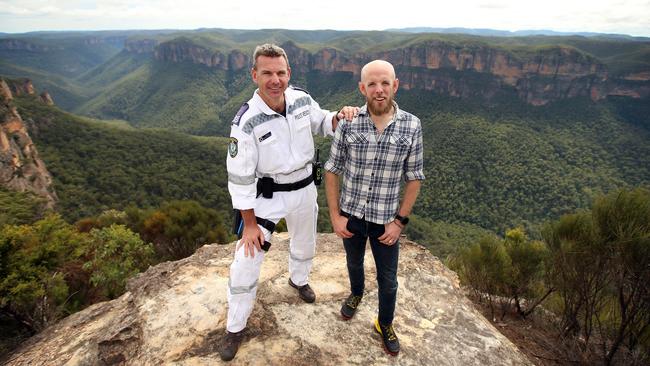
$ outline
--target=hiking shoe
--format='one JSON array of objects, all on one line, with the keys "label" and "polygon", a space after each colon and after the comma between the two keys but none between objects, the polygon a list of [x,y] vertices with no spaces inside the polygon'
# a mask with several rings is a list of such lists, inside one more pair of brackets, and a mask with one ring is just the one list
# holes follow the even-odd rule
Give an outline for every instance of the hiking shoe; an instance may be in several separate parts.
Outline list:
[{"label": "hiking shoe", "polygon": [[384,349],[389,355],[396,356],[399,352],[400,348],[399,341],[394,331],[392,324],[388,325],[380,325],[378,318],[375,321],[375,329],[382,337]]},{"label": "hiking shoe", "polygon": [[229,361],[234,358],[243,339],[245,329],[236,333],[228,332],[222,341],[221,348],[219,351],[221,359],[224,361]]},{"label": "hiking shoe", "polygon": [[340,312],[344,320],[348,320],[353,317],[360,302],[361,302],[362,296],[358,296],[350,294],[343,304],[341,308]]},{"label": "hiking shoe", "polygon": [[313,303],[315,300],[315,294],[314,292],[308,284],[301,286],[296,285],[292,282],[290,278],[289,279],[289,285],[298,290],[299,296],[302,300],[308,303]]}]

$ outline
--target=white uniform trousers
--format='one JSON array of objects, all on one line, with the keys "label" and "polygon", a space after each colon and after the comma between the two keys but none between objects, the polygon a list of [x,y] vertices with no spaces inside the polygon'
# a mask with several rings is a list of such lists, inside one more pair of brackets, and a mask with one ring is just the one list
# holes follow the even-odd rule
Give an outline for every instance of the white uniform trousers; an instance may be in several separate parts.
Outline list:
[{"label": "white uniform trousers", "polygon": [[[281,218],[285,218],[290,238],[289,274],[292,282],[299,286],[307,284],[315,251],[316,227],[318,213],[317,194],[316,186],[312,183],[308,186],[295,191],[285,192],[274,192],[272,199],[266,199],[260,196],[256,201],[255,216],[269,220],[277,224]],[[244,246],[236,250],[230,269],[230,274],[227,297],[228,305],[227,331],[232,332],[238,332],[244,329],[254,305],[261,266],[264,258],[264,251],[256,252],[253,258],[244,256]],[[264,234],[266,241],[270,240],[271,234],[268,230],[258,225]]]}]

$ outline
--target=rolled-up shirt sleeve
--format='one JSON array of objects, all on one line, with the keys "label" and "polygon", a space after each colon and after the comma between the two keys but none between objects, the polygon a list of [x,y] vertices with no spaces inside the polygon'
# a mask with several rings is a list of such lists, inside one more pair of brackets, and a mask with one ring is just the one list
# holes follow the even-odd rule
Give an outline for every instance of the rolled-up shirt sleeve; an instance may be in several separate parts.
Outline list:
[{"label": "rolled-up shirt sleeve", "polygon": [[338,125],[331,145],[330,154],[329,158],[324,167],[326,170],[338,175],[342,175],[344,171],[344,166],[347,156],[347,147],[345,143],[345,135],[348,123],[346,120],[341,120]]},{"label": "rolled-up shirt sleeve", "polygon": [[408,156],[404,164],[404,177],[405,181],[420,180],[424,180],[425,176],[423,170],[423,151],[422,130],[420,121],[417,119],[417,127],[413,136]]},{"label": "rolled-up shirt sleeve", "polygon": [[252,136],[241,131],[238,126],[234,125],[231,127],[230,141],[227,158],[228,187],[232,200],[233,208],[242,210],[254,208],[257,191],[256,169],[258,158],[257,146],[256,146]]}]

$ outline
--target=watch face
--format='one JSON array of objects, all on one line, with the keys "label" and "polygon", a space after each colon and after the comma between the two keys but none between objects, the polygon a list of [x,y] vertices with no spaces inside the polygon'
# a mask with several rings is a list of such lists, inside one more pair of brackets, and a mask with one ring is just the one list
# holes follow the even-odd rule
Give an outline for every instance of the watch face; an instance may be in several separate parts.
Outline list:
[{"label": "watch face", "polygon": [[396,215],[395,218],[399,221],[404,225],[405,225],[409,222],[409,218],[408,217],[404,217],[399,215]]}]

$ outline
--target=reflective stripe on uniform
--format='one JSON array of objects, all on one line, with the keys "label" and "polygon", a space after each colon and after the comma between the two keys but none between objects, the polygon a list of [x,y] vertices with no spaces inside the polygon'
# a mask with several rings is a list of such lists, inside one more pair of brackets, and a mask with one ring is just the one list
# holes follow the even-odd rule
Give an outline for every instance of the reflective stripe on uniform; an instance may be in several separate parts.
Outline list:
[{"label": "reflective stripe on uniform", "polygon": [[258,281],[256,279],[253,284],[249,286],[239,286],[233,287],[231,283],[231,279],[229,279],[228,287],[229,287],[230,292],[232,295],[239,294],[250,293],[257,285]]},{"label": "reflective stripe on uniform", "polygon": [[308,96],[304,96],[295,100],[294,104],[290,105],[287,110],[287,114],[291,114],[295,109],[302,107],[306,105],[310,105],[311,103],[311,98]]},{"label": "reflective stripe on uniform", "polygon": [[306,258],[299,258],[295,257],[291,252],[290,254],[290,258],[296,261],[301,262],[305,262],[313,259],[315,257],[313,256]]},{"label": "reflective stripe on uniform", "polygon": [[228,175],[228,181],[229,181],[235,184],[246,185],[253,184],[255,181],[255,175],[243,176],[237,175],[229,172]]},{"label": "reflective stripe on uniform", "polygon": [[278,118],[279,114],[269,115],[261,113],[252,117],[245,122],[243,128],[242,126],[242,131],[247,134],[250,134],[254,128],[264,123],[272,120]]}]

